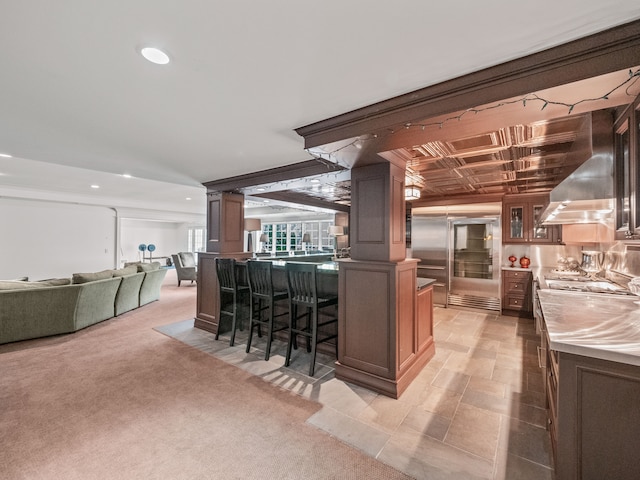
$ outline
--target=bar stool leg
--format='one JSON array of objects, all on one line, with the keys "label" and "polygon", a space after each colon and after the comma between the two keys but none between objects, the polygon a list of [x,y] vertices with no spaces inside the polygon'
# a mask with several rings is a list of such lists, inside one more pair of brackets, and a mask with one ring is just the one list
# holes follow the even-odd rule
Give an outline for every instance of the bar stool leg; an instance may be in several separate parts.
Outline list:
[{"label": "bar stool leg", "polygon": [[[270,353],[273,337],[274,307],[274,302],[271,300],[267,301],[268,305],[269,313],[268,312],[269,317],[267,329],[267,341],[265,357],[265,361],[268,361],[270,357]],[[262,327],[259,325],[259,329]]]},{"label": "bar stool leg", "polygon": [[[311,349],[312,347],[311,356],[311,361],[309,373],[310,377],[314,375],[316,358],[317,340],[318,311],[316,306],[314,307],[311,313],[310,323],[309,325],[311,336]],[[306,338],[309,340],[309,337]]]},{"label": "bar stool leg", "polygon": [[237,299],[235,293],[233,296],[233,300],[232,313],[233,311],[232,320],[231,331],[230,346],[234,346],[236,329],[237,315]]},{"label": "bar stool leg", "polygon": [[285,361],[285,366],[289,367],[290,363],[292,346],[294,343],[297,350],[297,341],[293,330],[297,328],[297,305],[290,304],[289,315],[290,315],[289,326],[289,336]]}]

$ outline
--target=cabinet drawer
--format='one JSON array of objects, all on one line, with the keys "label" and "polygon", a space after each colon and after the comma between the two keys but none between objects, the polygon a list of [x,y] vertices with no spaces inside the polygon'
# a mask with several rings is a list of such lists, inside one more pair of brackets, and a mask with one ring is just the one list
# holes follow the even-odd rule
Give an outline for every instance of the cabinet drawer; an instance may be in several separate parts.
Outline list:
[{"label": "cabinet drawer", "polygon": [[531,274],[531,272],[529,271],[522,271],[504,270],[503,273],[505,279],[512,279],[524,281],[527,281]]},{"label": "cabinet drawer", "polygon": [[528,290],[529,286],[527,282],[518,280],[507,279],[505,282],[505,291],[507,292],[518,293],[524,295],[527,290]]},{"label": "cabinet drawer", "polygon": [[509,309],[516,310],[527,310],[528,308],[527,303],[523,295],[507,295],[505,298],[504,307]]}]

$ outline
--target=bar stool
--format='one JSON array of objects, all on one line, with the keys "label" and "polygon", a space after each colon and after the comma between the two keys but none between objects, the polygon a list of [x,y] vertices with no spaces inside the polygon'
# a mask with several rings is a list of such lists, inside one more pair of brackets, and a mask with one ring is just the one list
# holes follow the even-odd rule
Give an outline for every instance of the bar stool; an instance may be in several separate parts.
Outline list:
[{"label": "bar stool", "polygon": [[[220,301],[220,316],[218,324],[218,329],[215,336],[216,341],[219,337],[222,315],[227,315],[232,317],[230,346],[234,345],[236,330],[239,322],[242,328],[242,318],[238,323],[238,309],[239,301],[242,301],[249,294],[249,286],[238,285],[236,270],[236,261],[232,258],[220,258],[215,258],[216,271],[219,285]],[[227,302],[228,308],[225,308],[224,296],[231,297],[231,302]]]},{"label": "bar stool", "polygon": [[267,342],[265,360],[269,360],[272,341],[274,332],[284,330],[288,328],[288,322],[276,326],[274,322],[276,318],[288,315],[288,311],[276,315],[275,310],[276,302],[288,299],[288,291],[274,291],[272,272],[272,261],[267,261],[249,260],[247,263],[247,269],[250,293],[250,298],[251,312],[249,334],[247,342],[246,352],[249,353],[252,341],[254,328],[257,328],[259,337],[262,336],[261,326],[266,326]]},{"label": "bar stool", "polygon": [[[296,336],[301,335],[306,337],[307,351],[311,353],[311,360],[309,372],[310,376],[314,376],[317,344],[336,338],[336,358],[338,353],[337,338],[337,333],[325,335],[320,339],[318,335],[320,328],[331,324],[337,324],[338,318],[333,318],[320,322],[319,315],[321,309],[338,304],[338,296],[319,297],[317,287],[317,264],[305,262],[287,262],[285,267],[289,298],[289,337],[285,362],[285,366],[289,366],[292,345],[297,348]],[[298,327],[298,319],[307,318],[305,326]],[[304,314],[298,315],[298,307],[303,307],[307,310]]]}]

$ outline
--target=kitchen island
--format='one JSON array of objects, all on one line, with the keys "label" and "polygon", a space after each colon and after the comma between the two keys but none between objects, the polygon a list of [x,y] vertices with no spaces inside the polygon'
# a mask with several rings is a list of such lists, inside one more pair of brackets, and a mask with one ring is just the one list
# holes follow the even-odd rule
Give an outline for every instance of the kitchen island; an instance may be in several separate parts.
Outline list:
[{"label": "kitchen island", "polygon": [[540,362],[544,372],[549,412],[549,429],[554,450],[556,478],[560,480],[616,478],[614,479],[640,479],[640,462],[637,457],[640,446],[640,305],[635,304],[635,296],[615,296],[603,294],[546,290],[538,290],[542,316],[542,347]]},{"label": "kitchen island", "polygon": [[[396,398],[402,393],[435,353],[435,345],[433,339],[433,286],[435,279],[417,278],[415,266],[417,260],[412,259],[401,262],[403,286],[407,285],[407,291],[399,303],[389,305],[393,310],[393,316],[380,307],[381,298],[370,298],[366,305],[340,294],[354,270],[360,268],[362,263],[344,260],[318,262],[319,291],[338,295],[339,301],[335,312],[327,313],[338,317],[338,357],[336,364],[336,378],[355,383],[383,394]],[[201,252],[199,256],[197,313],[194,325],[213,333],[230,329],[226,321],[220,322],[218,285],[214,258],[225,256],[237,259],[240,275],[244,269],[242,264],[249,258],[249,254],[229,255]],[[388,280],[389,288],[396,288],[396,278],[388,273],[390,263],[377,262],[375,270],[368,266],[363,278],[358,277],[352,281],[359,288],[370,290],[372,276],[377,274]],[[315,260],[310,256],[279,258],[260,258],[259,261],[272,261],[274,265],[274,282],[279,289],[286,288],[285,266],[287,261]],[[319,350],[324,346],[328,353],[334,351],[335,346],[328,343],[319,345]]]},{"label": "kitchen island", "polygon": [[[200,251],[198,264],[197,297],[197,308],[194,326],[216,334],[219,327],[221,334],[230,329],[229,321],[219,325],[219,290],[215,264],[215,257],[235,258],[238,266],[240,283],[247,284],[245,262],[253,257],[249,253],[231,254],[225,255]],[[271,261],[274,266],[274,283],[276,290],[287,290],[284,268],[287,261],[318,263],[318,286],[320,293],[328,293],[336,296],[338,292],[338,264],[331,260],[331,255],[322,254],[320,255],[311,255],[284,257],[261,257],[255,259],[261,261]]]}]

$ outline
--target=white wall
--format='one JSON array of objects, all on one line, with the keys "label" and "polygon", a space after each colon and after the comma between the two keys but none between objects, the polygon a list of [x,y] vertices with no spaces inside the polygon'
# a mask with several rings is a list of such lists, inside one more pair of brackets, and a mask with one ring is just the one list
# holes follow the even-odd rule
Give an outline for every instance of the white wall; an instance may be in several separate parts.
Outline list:
[{"label": "white wall", "polygon": [[[142,254],[137,247],[141,244],[151,244],[155,245],[156,249],[152,254],[153,257],[169,257],[173,254],[187,250],[188,233],[188,225],[184,223],[134,219],[123,218],[121,221],[121,242],[120,246],[121,250],[121,263],[140,260]],[[149,257],[149,252],[145,252],[145,256]],[[159,260],[164,264],[164,258]]]},{"label": "white wall", "polygon": [[2,257],[0,264],[0,279],[8,279],[27,275],[32,280],[56,277],[70,277],[73,273],[97,271],[114,267],[116,255],[116,212],[109,208],[30,200],[0,198],[0,250]]},{"label": "white wall", "polygon": [[0,280],[27,276],[32,280],[62,277],[67,278],[78,272],[91,272],[120,267],[124,261],[139,261],[138,245],[152,243],[157,246],[152,256],[169,256],[173,253],[187,250],[188,228],[193,225],[205,225],[205,216],[196,214],[135,209],[115,209],[104,206],[90,205],[35,199],[0,197],[0,251],[2,258],[0,265]]}]

